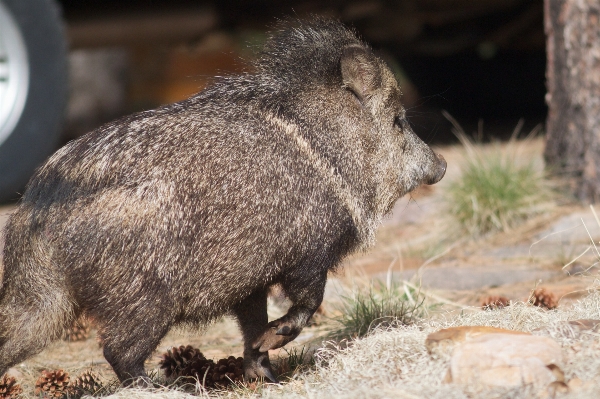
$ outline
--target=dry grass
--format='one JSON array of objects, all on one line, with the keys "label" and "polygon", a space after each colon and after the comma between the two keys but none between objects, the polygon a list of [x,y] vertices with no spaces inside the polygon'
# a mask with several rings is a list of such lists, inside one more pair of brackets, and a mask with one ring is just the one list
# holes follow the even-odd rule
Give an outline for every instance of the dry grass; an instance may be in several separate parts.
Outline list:
[{"label": "dry grass", "polygon": [[[600,293],[593,292],[568,309],[547,311],[521,303],[493,312],[471,311],[458,314],[446,314],[443,318],[425,321],[419,325],[377,329],[364,338],[355,340],[352,345],[343,348],[333,344],[317,351],[315,369],[307,371],[283,385],[263,385],[253,390],[241,388],[230,391],[200,393],[200,397],[239,398],[396,398],[464,399],[469,398],[534,398],[532,388],[512,389],[485,389],[481,387],[465,387],[442,382],[448,368],[448,356],[441,354],[433,356],[428,353],[424,344],[427,334],[446,327],[464,325],[485,325],[531,332],[538,335],[550,336],[562,346],[565,362],[560,365],[565,372],[567,380],[577,377],[582,383],[580,389],[559,397],[570,398],[596,398],[600,396],[600,359],[597,355],[600,346],[600,342],[596,334],[583,334],[577,337],[565,321],[588,318],[600,319]],[[169,390],[146,391],[126,389],[113,394],[108,398],[137,398],[176,399],[191,398],[191,394]]]},{"label": "dry grass", "polygon": [[[356,341],[351,347],[343,349],[332,347],[318,351],[316,371],[298,378],[295,384],[270,390],[270,394],[261,397],[303,397],[320,398],[341,397],[350,398],[373,397],[465,398],[469,397],[486,398],[520,398],[531,397],[529,389],[515,390],[483,390],[479,387],[462,387],[442,382],[448,366],[448,359],[443,357],[433,357],[427,353],[424,343],[427,334],[442,328],[461,325],[487,325],[530,332],[540,328],[535,334],[551,336],[563,347],[566,360],[562,366],[568,379],[576,376],[589,386],[579,392],[571,393],[571,397],[598,397],[600,393],[600,384],[595,383],[600,373],[600,359],[596,356],[599,345],[597,336],[589,335],[573,339],[572,330],[560,323],[562,321],[586,318],[600,318],[600,294],[594,292],[568,310],[546,311],[522,303],[494,312],[472,312],[455,315],[448,314],[444,319],[428,321],[419,326],[377,330],[368,337]],[[572,350],[574,345],[578,345],[577,351]]]}]

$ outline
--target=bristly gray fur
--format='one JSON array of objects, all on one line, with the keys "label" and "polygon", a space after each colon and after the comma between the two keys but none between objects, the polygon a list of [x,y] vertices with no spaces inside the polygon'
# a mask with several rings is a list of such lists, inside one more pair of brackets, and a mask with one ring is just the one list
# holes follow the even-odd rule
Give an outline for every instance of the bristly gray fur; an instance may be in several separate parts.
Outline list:
[{"label": "bristly gray fur", "polygon": [[[317,18],[310,21],[287,21],[269,38],[251,73],[219,79],[212,86],[185,101],[132,115],[107,124],[59,149],[33,176],[19,205],[6,226],[5,268],[0,295],[0,375],[13,365],[38,352],[55,339],[74,318],[85,313],[101,326],[105,356],[121,381],[146,377],[143,363],[174,324],[203,324],[228,312],[237,317],[245,340],[245,373],[248,378],[263,376],[273,379],[267,352],[294,340],[321,302],[327,274],[350,252],[373,243],[376,228],[397,199],[422,183],[433,184],[443,177],[446,163],[410,131],[400,100],[400,90],[391,72],[352,31],[335,21]],[[266,309],[267,291],[273,284],[280,284],[293,304],[285,316],[268,324]]]}]

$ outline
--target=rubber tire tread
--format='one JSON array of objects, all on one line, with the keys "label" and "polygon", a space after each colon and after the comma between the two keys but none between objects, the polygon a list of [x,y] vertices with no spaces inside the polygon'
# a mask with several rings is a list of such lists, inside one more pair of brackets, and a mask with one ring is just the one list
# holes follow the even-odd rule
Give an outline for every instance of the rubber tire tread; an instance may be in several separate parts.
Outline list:
[{"label": "rubber tire tread", "polygon": [[0,147],[0,203],[18,200],[28,180],[35,170],[57,147],[62,129],[68,94],[68,50],[61,8],[55,0],[0,0],[10,11],[19,27],[27,48],[30,70],[29,89],[24,109],[16,127]]}]

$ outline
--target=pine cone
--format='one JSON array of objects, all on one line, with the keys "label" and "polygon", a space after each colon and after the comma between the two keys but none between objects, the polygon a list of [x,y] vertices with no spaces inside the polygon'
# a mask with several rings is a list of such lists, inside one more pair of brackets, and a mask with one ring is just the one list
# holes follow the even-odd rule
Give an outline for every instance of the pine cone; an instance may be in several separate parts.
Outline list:
[{"label": "pine cone", "polygon": [[213,373],[212,379],[213,379],[215,386],[224,387],[236,382],[243,382],[244,371],[243,370],[243,358],[241,357],[236,358],[233,356],[228,356],[230,357],[218,360],[215,371]]},{"label": "pine cone", "polygon": [[76,378],[70,385],[71,390],[79,396],[86,395],[93,395],[99,392],[103,388],[103,384],[100,382],[100,378],[97,374],[90,370],[83,373]]},{"label": "pine cone", "polygon": [[510,305],[509,299],[503,296],[488,296],[481,299],[481,307],[485,310],[494,310],[503,308]]},{"label": "pine cone", "polygon": [[16,383],[15,377],[10,377],[5,374],[0,380],[0,399],[12,399],[18,397],[23,391],[22,387]]},{"label": "pine cone", "polygon": [[160,366],[164,371],[167,378],[185,376],[190,376],[189,371],[193,364],[207,362],[207,360],[199,350],[189,345],[183,346],[178,347],[174,347],[166,352],[159,363]]},{"label": "pine cone", "polygon": [[530,296],[529,301],[532,305],[544,308],[549,310],[557,307],[558,303],[555,296],[551,291],[547,291],[543,288],[537,288]]},{"label": "pine cone", "polygon": [[202,384],[204,382],[204,387],[215,387],[212,377],[216,366],[213,360],[207,360],[199,349],[188,346],[174,347],[166,352],[160,362],[160,366],[164,371],[167,378],[173,381],[177,380],[182,383],[195,383],[196,379]]},{"label": "pine cone", "polygon": [[90,332],[90,324],[88,320],[84,318],[80,318],[74,321],[70,327],[66,329],[63,335],[63,340],[72,342],[85,340],[89,338]]},{"label": "pine cone", "polygon": [[42,395],[43,398],[60,398],[71,394],[69,387],[69,374],[62,370],[54,370],[52,371],[44,370],[36,382],[35,387],[35,395]]},{"label": "pine cone", "polygon": [[243,357],[236,358],[232,356],[225,359],[221,359],[216,363],[212,360],[207,360],[199,349],[188,346],[173,347],[164,354],[162,359],[159,364],[164,371],[167,378],[174,380],[178,379],[184,383],[195,383],[196,380],[206,388],[224,387],[234,382],[239,382],[243,381]]}]

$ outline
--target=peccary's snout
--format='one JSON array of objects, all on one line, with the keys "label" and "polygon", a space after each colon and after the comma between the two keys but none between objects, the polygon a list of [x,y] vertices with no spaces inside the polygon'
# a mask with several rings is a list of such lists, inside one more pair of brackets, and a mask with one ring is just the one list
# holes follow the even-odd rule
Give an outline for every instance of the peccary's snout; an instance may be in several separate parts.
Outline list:
[{"label": "peccary's snout", "polygon": [[447,164],[444,158],[441,154],[435,154],[437,161],[433,166],[430,176],[428,178],[425,182],[425,184],[430,185],[434,184],[440,181],[443,177],[445,175]]}]

